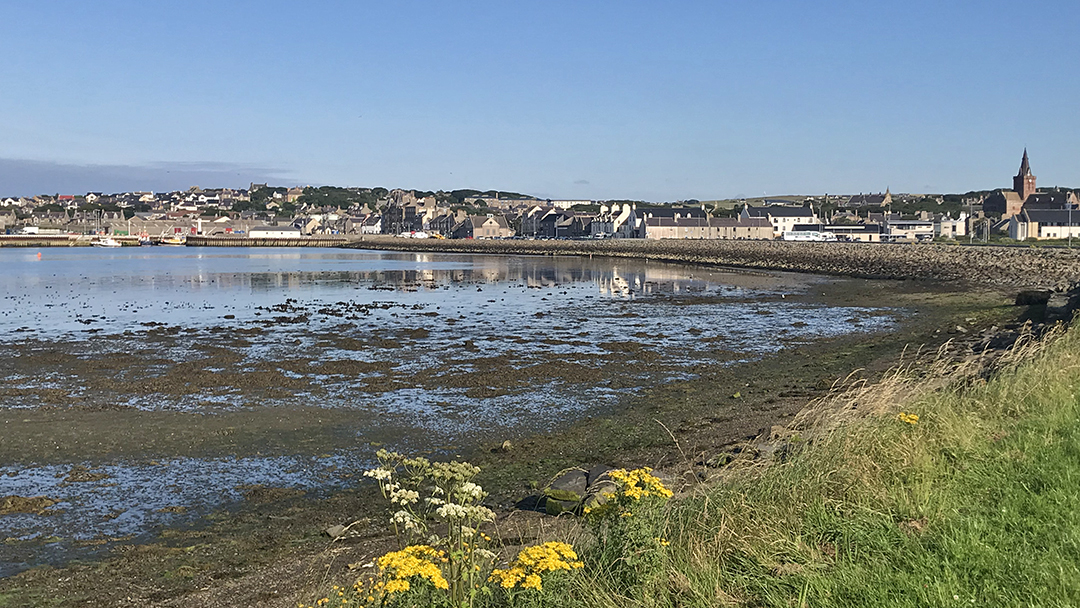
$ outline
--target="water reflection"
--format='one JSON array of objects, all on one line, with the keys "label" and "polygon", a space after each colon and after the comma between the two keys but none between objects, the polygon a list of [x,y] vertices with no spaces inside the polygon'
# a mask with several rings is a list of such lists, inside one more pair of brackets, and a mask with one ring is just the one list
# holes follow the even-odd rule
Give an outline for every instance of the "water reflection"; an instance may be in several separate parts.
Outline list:
[{"label": "water reflection", "polygon": [[[285,297],[364,299],[361,290],[413,293],[457,291],[460,297],[480,284],[543,290],[568,285],[594,284],[599,296],[622,299],[657,293],[674,294],[708,292],[735,295],[745,288],[761,293],[777,290],[802,290],[806,281],[782,275],[754,275],[631,260],[569,257],[529,257],[318,251],[211,250],[175,254],[157,249],[127,253],[122,249],[116,253],[91,251],[49,252],[39,261],[14,250],[0,250],[0,262],[8,270],[0,276],[0,291],[7,295],[0,300],[0,333],[23,328],[51,337],[89,330],[113,332],[135,329],[141,320],[199,327],[217,323],[223,314],[235,314],[273,305]],[[507,296],[523,306],[531,306],[527,293],[510,292]],[[483,295],[471,297],[476,305],[486,302]]]}]

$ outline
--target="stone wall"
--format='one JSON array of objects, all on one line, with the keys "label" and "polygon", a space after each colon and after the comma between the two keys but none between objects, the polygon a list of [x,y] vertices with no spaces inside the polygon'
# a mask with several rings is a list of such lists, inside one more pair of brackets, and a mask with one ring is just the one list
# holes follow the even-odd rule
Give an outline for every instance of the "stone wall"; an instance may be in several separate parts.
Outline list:
[{"label": "stone wall", "polygon": [[590,241],[466,240],[407,239],[390,237],[366,238],[348,245],[355,248],[409,251],[430,251],[530,255],[595,255],[641,258],[677,262],[870,278],[930,280],[1016,288],[1032,288],[1065,291],[1080,283],[1080,249],[929,244],[822,243],[814,242],[705,240],[675,240],[651,241],[632,239],[614,239]]}]

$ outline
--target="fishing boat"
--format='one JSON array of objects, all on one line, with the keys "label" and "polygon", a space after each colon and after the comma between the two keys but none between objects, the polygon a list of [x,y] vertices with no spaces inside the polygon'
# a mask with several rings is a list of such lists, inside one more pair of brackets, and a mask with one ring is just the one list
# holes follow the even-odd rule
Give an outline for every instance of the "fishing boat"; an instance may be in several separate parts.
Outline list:
[{"label": "fishing boat", "polygon": [[182,246],[186,245],[186,237],[183,235],[175,235],[171,236],[167,236],[162,238],[160,242],[161,245],[174,246]]},{"label": "fishing boat", "polygon": [[122,245],[120,242],[110,237],[102,237],[92,241],[91,245],[95,247],[103,247],[112,248],[121,247]]}]

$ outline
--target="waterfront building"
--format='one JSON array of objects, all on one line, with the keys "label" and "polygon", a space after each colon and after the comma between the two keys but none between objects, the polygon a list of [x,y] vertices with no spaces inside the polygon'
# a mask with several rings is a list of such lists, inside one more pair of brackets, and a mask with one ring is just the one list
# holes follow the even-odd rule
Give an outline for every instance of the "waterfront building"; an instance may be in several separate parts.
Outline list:
[{"label": "waterfront building", "polygon": [[1008,226],[1009,237],[1018,240],[1034,239],[1038,240],[1049,239],[1060,239],[1080,237],[1080,212],[1069,209],[1030,209],[1024,208],[1020,213],[1010,218]]},{"label": "waterfront building", "polygon": [[773,205],[761,207],[753,207],[748,203],[739,214],[742,219],[759,218],[766,218],[773,227],[773,238],[780,238],[784,232],[796,230],[799,225],[816,224],[821,223],[812,206],[787,206]]},{"label": "waterfront building", "polygon": [[501,215],[490,214],[486,216],[469,216],[455,227],[453,231],[453,238],[508,238],[514,235],[514,230],[509,225],[505,216]]},{"label": "waterfront building", "polygon": [[300,229],[292,226],[254,226],[248,232],[248,236],[252,238],[299,238],[303,236]]}]

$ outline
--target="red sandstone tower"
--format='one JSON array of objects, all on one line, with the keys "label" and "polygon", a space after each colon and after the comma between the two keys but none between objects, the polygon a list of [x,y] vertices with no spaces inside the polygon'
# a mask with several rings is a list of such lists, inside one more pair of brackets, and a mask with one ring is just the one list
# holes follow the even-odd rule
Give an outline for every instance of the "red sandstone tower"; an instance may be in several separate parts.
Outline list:
[{"label": "red sandstone tower", "polygon": [[1020,168],[1018,173],[1013,179],[1013,190],[1019,194],[1021,201],[1026,201],[1028,197],[1036,192],[1036,177],[1031,172],[1027,152],[1025,148]]}]

